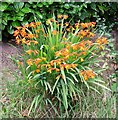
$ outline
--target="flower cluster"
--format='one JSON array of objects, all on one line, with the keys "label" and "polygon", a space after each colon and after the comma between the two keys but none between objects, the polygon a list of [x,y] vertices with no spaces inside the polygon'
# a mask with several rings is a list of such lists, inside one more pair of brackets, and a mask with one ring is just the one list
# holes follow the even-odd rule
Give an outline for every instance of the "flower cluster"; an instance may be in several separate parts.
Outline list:
[{"label": "flower cluster", "polygon": [[75,23],[75,27],[77,28],[82,27],[84,29],[92,28],[95,27],[96,23],[97,22],[91,22],[87,23]]},{"label": "flower cluster", "polygon": [[[69,21],[64,23],[64,20],[68,18],[68,15],[58,15],[56,20],[55,18],[51,18],[46,21],[48,28],[46,29],[45,30],[41,22],[32,22],[29,24],[25,25],[22,27],[17,27],[17,31],[14,31],[14,35],[16,38],[16,43],[18,44],[22,44],[24,48],[25,54],[25,56],[24,54],[26,66],[30,67],[29,72],[32,71],[36,71],[33,73],[41,73],[45,71],[46,72],[51,74],[54,78],[55,80],[57,76],[52,73],[63,74],[60,72],[65,71],[65,74],[68,74],[68,71],[72,72],[72,70],[76,74],[75,70],[80,69],[79,75],[83,76],[84,80],[89,80],[89,78],[94,78],[95,76],[95,72],[91,70],[84,70],[84,62],[86,62],[89,56],[90,58],[95,56],[94,55],[95,51],[99,52],[98,46],[107,44],[107,39],[103,37],[99,38],[96,39],[95,42],[89,39],[95,36],[95,32],[94,34],[92,30],[94,28],[96,24],[95,22],[83,23],[75,23],[74,25],[70,25]],[[77,67],[82,66],[81,69]],[[19,66],[21,65],[19,62]],[[48,75],[47,78],[48,80]]]},{"label": "flower cluster", "polygon": [[88,50],[91,46],[92,45],[92,41],[88,40],[86,41],[82,41],[76,44],[73,44],[72,46],[73,50],[80,50],[84,51]]},{"label": "flower cluster", "polygon": [[33,53],[35,55],[39,54],[39,50],[32,50],[30,49],[25,52],[29,55],[31,55]]},{"label": "flower cluster", "polygon": [[95,27],[96,23],[94,22],[90,22],[88,23],[82,23],[79,25],[83,27],[81,28],[84,28]]},{"label": "flower cluster", "polygon": [[99,38],[95,41],[100,45],[103,45],[108,43],[107,38],[103,37]]},{"label": "flower cluster", "polygon": [[[38,42],[34,39],[38,38],[38,34],[40,31],[44,31],[41,29],[39,29],[39,27],[41,24],[41,22],[35,22],[37,23],[34,22],[29,23],[31,24],[27,24],[22,27],[16,27],[17,30],[14,31],[14,35],[16,38],[16,43],[18,44],[22,43],[23,44],[31,45],[32,42],[34,45],[38,44]],[[34,33],[33,33],[28,29],[31,29],[32,28],[36,29]]]},{"label": "flower cluster", "polygon": [[71,25],[70,22],[67,21],[68,15],[59,15],[56,17],[51,18],[46,21],[45,25],[40,22],[32,22],[22,27],[17,27],[17,31],[14,31],[14,35],[16,38],[16,43],[22,45],[23,51],[22,56],[21,54],[22,59],[16,60],[18,67],[21,71],[22,77],[22,82],[21,86],[25,85],[29,89],[23,92],[29,95],[33,93],[35,97],[31,104],[31,107],[29,107],[29,112],[37,110],[37,106],[41,105],[41,110],[46,111],[42,109],[43,107],[47,108],[51,105],[53,105],[55,111],[66,111],[66,115],[70,107],[74,112],[73,106],[81,97],[85,96],[87,89],[94,91],[99,93],[98,87],[106,88],[105,83],[102,79],[99,80],[100,76],[97,76],[101,74],[97,71],[102,71],[102,68],[98,68],[98,58],[101,52],[103,47],[108,43],[107,38],[103,37],[97,37],[94,31],[94,28],[96,24],[95,22],[83,23],[76,23]]},{"label": "flower cluster", "polygon": [[29,59],[25,62],[30,66],[34,64],[37,66],[39,63],[46,60],[46,58],[35,58],[37,59],[32,60],[34,59]]},{"label": "flower cluster", "polygon": [[84,70],[80,72],[80,76],[81,74],[84,78],[84,80],[88,80],[90,78],[94,78],[95,77],[95,73],[91,70]]},{"label": "flower cluster", "polygon": [[96,35],[88,30],[80,30],[82,31],[78,32],[78,35],[82,38],[86,37],[89,38],[94,37]]},{"label": "flower cluster", "polygon": [[62,19],[67,19],[68,17],[68,15],[63,15],[59,14],[58,16],[57,14],[57,18]]}]

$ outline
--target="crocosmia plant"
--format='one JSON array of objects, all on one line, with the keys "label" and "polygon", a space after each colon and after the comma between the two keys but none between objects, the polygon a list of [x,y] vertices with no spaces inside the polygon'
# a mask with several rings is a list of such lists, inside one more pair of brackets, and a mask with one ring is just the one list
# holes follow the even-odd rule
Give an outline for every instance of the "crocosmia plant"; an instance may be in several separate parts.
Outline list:
[{"label": "crocosmia plant", "polygon": [[[38,108],[42,109],[50,105],[54,107],[59,114],[60,110],[68,115],[68,111],[78,102],[83,94],[86,95],[86,90],[91,90],[99,93],[101,92],[99,88],[110,90],[105,86],[105,82],[100,77],[97,68],[103,70],[95,65],[99,62],[98,58],[100,54],[105,48],[105,46],[109,41],[104,37],[96,37],[95,30],[96,22],[82,23],[76,23],[72,26],[68,21],[67,23],[68,17],[67,15],[59,15],[56,17],[54,17],[47,20],[45,25],[40,22],[41,21],[32,22],[28,24],[21,27],[17,27],[17,30],[14,31],[14,35],[16,38],[16,43],[22,45],[23,52],[22,53],[22,61],[18,60],[17,63],[22,75],[22,81],[25,86],[26,84],[29,91],[35,91],[37,94],[34,99],[29,110],[29,115],[32,110],[36,110],[38,106]],[[37,104],[36,99],[38,102]]]}]

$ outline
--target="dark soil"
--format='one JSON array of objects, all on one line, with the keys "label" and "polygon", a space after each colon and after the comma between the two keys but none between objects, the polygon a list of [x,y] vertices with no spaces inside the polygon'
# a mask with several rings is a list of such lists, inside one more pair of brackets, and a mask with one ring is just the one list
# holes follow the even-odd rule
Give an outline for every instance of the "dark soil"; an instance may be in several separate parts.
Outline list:
[{"label": "dark soil", "polygon": [[11,44],[7,43],[0,42],[0,88],[3,89],[4,89],[4,84],[5,86],[6,81],[13,81],[15,79],[13,75],[14,71],[15,73],[17,69],[18,71],[17,67],[13,62],[10,57],[17,57],[19,53],[20,49],[20,48],[16,46],[16,47]]}]

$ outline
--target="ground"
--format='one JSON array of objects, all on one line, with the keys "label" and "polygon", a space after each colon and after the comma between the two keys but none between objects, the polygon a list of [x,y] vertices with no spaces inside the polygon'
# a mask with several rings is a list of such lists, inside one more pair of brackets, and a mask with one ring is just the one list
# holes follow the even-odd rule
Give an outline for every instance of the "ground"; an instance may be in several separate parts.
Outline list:
[{"label": "ground", "polygon": [[18,47],[16,47],[8,43],[5,43],[1,42],[0,45],[0,89],[2,89],[3,91],[5,84],[5,83],[7,80],[12,81],[15,79],[12,73],[15,71],[16,71],[17,68],[13,62],[10,58],[12,56],[13,57],[17,56],[19,51]]}]

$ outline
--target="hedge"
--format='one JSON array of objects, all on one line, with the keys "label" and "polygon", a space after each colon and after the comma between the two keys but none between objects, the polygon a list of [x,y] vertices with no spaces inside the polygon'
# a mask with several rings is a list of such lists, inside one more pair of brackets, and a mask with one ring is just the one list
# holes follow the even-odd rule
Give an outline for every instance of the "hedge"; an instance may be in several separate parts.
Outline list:
[{"label": "hedge", "polygon": [[71,2],[2,2],[1,4],[0,11],[2,11],[0,22],[3,33],[3,34],[10,35],[8,34],[13,34],[14,28],[17,26],[23,25],[31,22],[35,20],[36,18],[41,20],[43,22],[47,19],[51,17],[52,17],[53,13],[56,15],[59,14],[67,14],[71,19],[71,23],[75,22],[79,22],[76,20],[80,20],[80,22],[87,22],[94,21],[100,24],[103,24],[109,27],[106,28],[112,28],[117,25],[117,20],[118,14],[117,16],[118,8],[118,3],[112,2]]}]

